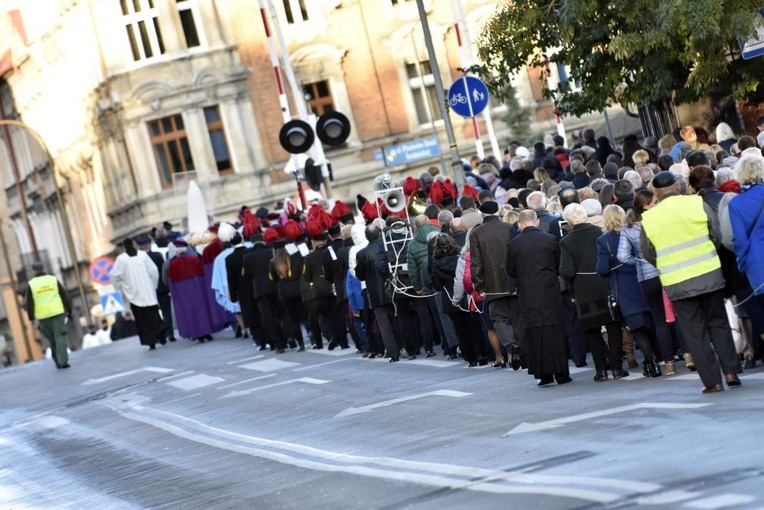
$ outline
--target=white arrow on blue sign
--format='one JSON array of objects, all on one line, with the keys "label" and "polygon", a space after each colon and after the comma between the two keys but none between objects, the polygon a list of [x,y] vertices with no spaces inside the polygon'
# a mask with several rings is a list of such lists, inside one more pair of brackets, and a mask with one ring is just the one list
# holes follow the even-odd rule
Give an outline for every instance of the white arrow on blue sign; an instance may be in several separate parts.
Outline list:
[{"label": "white arrow on blue sign", "polygon": [[764,55],[764,9],[760,9],[758,17],[755,22],[755,25],[757,30],[756,35],[747,40],[741,40],[740,44],[742,56],[745,59],[750,59]]},{"label": "white arrow on blue sign", "polygon": [[486,85],[480,80],[472,76],[463,76],[453,82],[449,89],[448,96],[449,104],[454,112],[463,117],[473,117],[479,114],[487,107],[489,100],[489,94]]}]

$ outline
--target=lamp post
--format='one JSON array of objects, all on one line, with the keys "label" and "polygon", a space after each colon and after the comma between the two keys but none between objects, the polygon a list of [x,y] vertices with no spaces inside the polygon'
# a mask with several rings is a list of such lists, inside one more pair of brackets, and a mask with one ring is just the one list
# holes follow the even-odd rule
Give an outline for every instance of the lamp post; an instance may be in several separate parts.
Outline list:
[{"label": "lamp post", "polygon": [[57,182],[57,177],[54,160],[47,146],[39,133],[21,121],[4,119],[0,121],[0,126],[15,126],[23,129],[34,138],[42,150],[44,151],[49,162],[58,204],[61,212],[61,217],[68,250],[72,261],[80,297],[85,314],[88,326],[92,326],[87,298],[83,284],[75,246],[71,231],[71,227],[65,207],[63,196]]}]

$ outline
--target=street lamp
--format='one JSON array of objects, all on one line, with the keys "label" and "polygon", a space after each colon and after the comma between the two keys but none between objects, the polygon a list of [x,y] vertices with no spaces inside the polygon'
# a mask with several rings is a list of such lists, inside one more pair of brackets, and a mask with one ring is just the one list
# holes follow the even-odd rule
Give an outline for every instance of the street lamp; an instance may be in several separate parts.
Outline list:
[{"label": "street lamp", "polygon": [[49,162],[58,204],[61,214],[62,221],[68,249],[72,261],[80,297],[85,314],[88,326],[92,325],[89,308],[78,262],[76,250],[71,232],[71,228],[64,201],[62,194],[57,182],[57,177],[54,160],[47,146],[39,133],[21,121],[13,120],[0,120],[0,126],[15,126],[23,129],[35,139],[42,150],[44,151]]}]

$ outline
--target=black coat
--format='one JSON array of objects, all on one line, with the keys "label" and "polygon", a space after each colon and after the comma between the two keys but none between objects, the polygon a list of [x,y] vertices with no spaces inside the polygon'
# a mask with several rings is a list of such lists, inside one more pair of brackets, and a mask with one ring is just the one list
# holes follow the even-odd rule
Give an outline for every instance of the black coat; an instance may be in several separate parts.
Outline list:
[{"label": "black coat", "polygon": [[521,189],[526,187],[528,180],[534,179],[533,173],[524,169],[517,169],[511,173],[510,177],[501,182],[500,186],[505,189]]},{"label": "black coat", "polygon": [[225,261],[230,299],[231,302],[235,303],[239,302],[240,285],[243,268],[243,260],[246,252],[246,248],[243,244],[234,248],[234,250],[226,257]]},{"label": "black coat", "polygon": [[607,281],[596,273],[597,255],[598,251],[597,240],[603,233],[600,228],[588,223],[573,226],[573,230],[560,241],[561,252],[560,275],[571,284],[581,325],[584,330],[597,328],[612,321],[608,306],[609,287]]},{"label": "black coat", "polygon": [[167,285],[161,275],[163,274],[163,266],[165,262],[165,258],[161,253],[152,251],[148,251],[147,254],[151,259],[157,267],[160,276],[157,288],[156,289],[158,296],[165,295],[169,294],[169,289]]},{"label": "black coat", "polygon": [[298,250],[290,256],[290,266],[287,274],[282,278],[279,277],[271,260],[270,267],[272,278],[276,281],[278,294],[280,300],[285,301],[301,297],[301,277],[303,269],[304,258]]},{"label": "black coat", "polygon": [[338,302],[348,301],[348,298],[346,288],[346,283],[347,273],[349,269],[349,255],[352,242],[348,245],[342,246],[336,254],[337,259],[332,261],[331,263],[333,267],[333,281]]},{"label": "black coat", "polygon": [[433,288],[438,291],[444,291],[440,295],[443,306],[443,311],[448,314],[460,313],[459,308],[455,307],[452,302],[452,298],[454,294],[454,282],[459,256],[458,252],[438,258],[432,258],[429,262],[429,272]]},{"label": "black coat", "polygon": [[471,266],[471,274],[474,287],[477,292],[486,293],[486,302],[503,297],[501,293],[508,293],[510,289],[510,283],[506,268],[506,252],[512,229],[509,224],[504,223],[496,216],[487,216],[481,225],[473,229],[470,238]]},{"label": "black coat", "polygon": [[277,293],[277,283],[273,278],[270,271],[270,262],[273,257],[273,252],[272,248],[262,243],[257,243],[246,253],[243,262],[243,272],[242,279],[246,281],[250,281],[253,289],[255,300],[265,296]]},{"label": "black coat", "polygon": [[377,270],[377,254],[385,251],[381,240],[377,240],[369,243],[369,245],[358,252],[357,257],[357,264],[355,270],[356,277],[360,280],[366,282],[367,294],[371,307],[379,307],[388,305],[392,302],[391,297],[385,285],[385,277],[379,274]]},{"label": "black coat", "polygon": [[535,227],[527,227],[509,242],[506,257],[506,268],[508,275],[517,280],[520,306],[523,317],[523,323],[526,328],[533,328],[562,323],[565,316],[563,309],[558,274],[560,249],[555,237]]},{"label": "black coat", "polygon": [[412,287],[411,278],[408,271],[404,266],[408,260],[408,246],[410,241],[406,241],[406,235],[402,233],[398,233],[391,231],[384,234],[389,236],[387,242],[387,251],[384,250],[384,242],[383,249],[378,252],[376,258],[376,269],[378,273],[386,279],[392,279],[391,267],[396,271],[397,280],[394,285],[399,288],[408,288]]},{"label": "black coat", "polygon": [[324,246],[316,249],[306,256],[303,271],[303,276],[304,282],[310,285],[312,289],[312,298],[315,299],[325,298],[333,295],[331,276],[326,274],[326,265],[331,259],[328,249]]}]

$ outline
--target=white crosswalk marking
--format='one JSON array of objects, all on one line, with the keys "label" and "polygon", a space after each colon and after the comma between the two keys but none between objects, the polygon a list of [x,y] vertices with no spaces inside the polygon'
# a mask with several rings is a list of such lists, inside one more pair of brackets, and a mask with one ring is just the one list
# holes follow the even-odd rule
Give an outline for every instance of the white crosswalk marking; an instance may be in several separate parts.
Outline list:
[{"label": "white crosswalk marking", "polygon": [[168,385],[187,391],[189,391],[226,381],[223,378],[210,376],[203,374],[197,374],[185,378],[177,379],[167,382]]},{"label": "white crosswalk marking", "polygon": [[278,359],[268,359],[251,363],[239,366],[242,368],[263,372],[269,372],[300,365],[300,363],[283,361]]},{"label": "white crosswalk marking", "polygon": [[754,496],[738,494],[731,494],[725,493],[688,502],[683,505],[683,507],[704,510],[714,510],[724,508],[739,508],[743,505],[751,502],[755,500]]}]

